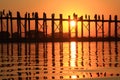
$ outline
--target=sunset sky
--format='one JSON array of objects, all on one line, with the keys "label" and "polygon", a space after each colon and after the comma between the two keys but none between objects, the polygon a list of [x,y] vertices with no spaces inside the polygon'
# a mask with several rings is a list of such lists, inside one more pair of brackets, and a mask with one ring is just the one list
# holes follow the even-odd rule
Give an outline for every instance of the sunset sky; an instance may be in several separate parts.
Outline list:
[{"label": "sunset sky", "polygon": [[[64,19],[65,18],[68,18],[68,15],[71,15],[72,17],[73,13],[79,14],[77,15],[79,16],[83,15],[84,16],[86,14],[91,15],[91,18],[94,18],[94,14],[102,15],[103,14],[106,16],[104,17],[108,19],[109,15],[113,15],[112,20],[114,16],[114,15],[118,15],[118,19],[120,15],[120,0],[0,0],[0,10],[2,11],[4,8],[7,13],[8,10],[12,11],[14,16],[16,16],[16,12],[18,11],[20,12],[22,16],[27,12],[33,13],[31,12],[37,12],[39,13],[39,17],[42,17],[43,16],[43,12],[45,12],[47,15],[47,17],[51,17],[51,14],[54,13],[55,13],[55,17],[59,17],[59,14],[63,14]],[[65,27],[66,29],[64,30],[68,30],[67,27]]]},{"label": "sunset sky", "polygon": [[120,0],[0,0],[0,10],[6,9],[4,10],[7,10],[5,11],[10,10],[15,13],[17,11],[24,12],[22,13],[29,12],[33,12],[37,11],[38,12],[42,15],[43,12],[46,12],[49,16],[53,13],[55,13],[57,15],[61,13],[64,14],[65,17],[69,15],[72,15],[74,12],[78,14],[79,15],[90,14],[88,15],[101,14],[107,15],[110,14],[114,15],[115,14],[119,15],[120,13],[120,8],[119,10],[120,5],[118,4],[120,4]]}]

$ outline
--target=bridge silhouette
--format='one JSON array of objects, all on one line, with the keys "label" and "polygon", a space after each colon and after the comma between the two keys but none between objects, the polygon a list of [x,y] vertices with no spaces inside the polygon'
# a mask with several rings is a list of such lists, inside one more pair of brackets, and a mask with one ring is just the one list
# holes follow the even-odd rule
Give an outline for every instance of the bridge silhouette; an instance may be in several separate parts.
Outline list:
[{"label": "bridge silhouette", "polygon": [[[71,16],[68,16],[68,18],[63,18],[63,14],[61,14],[60,13],[59,18],[55,18],[55,14],[52,14],[50,18],[47,18],[47,17],[46,13],[43,13],[43,17],[41,18],[37,15],[39,15],[38,12],[34,12],[31,14],[26,12],[23,18],[20,14],[20,12],[17,12],[17,14],[15,17],[13,16],[11,11],[8,11],[6,14],[4,10],[2,11],[0,11],[0,42],[19,42],[24,41],[22,42],[37,41],[42,41],[40,42],[49,41],[119,41],[120,39],[120,34],[119,36],[120,29],[120,25],[119,27],[120,20],[118,20],[118,16],[116,15],[115,15],[113,20],[111,15],[110,14],[108,19],[106,19],[104,17],[104,15],[100,15],[102,16],[96,14],[95,13],[94,18],[91,19],[90,15],[87,15],[78,17],[78,15],[74,13],[72,19]],[[74,31],[75,35],[74,37],[71,37],[72,32],[71,29],[70,21],[73,21],[73,19],[76,23],[74,28],[75,32]],[[66,33],[63,32],[63,22],[67,22],[68,24],[68,32]],[[34,20],[34,25],[35,29],[31,29],[31,21],[33,22]],[[94,31],[95,37],[91,36],[91,33],[93,28],[94,27]],[[88,34],[88,36],[84,36],[85,32],[85,28],[87,30]],[[52,23],[51,24],[50,28],[48,28],[48,21]],[[51,34],[48,34],[48,30],[51,29]],[[16,24],[16,27],[17,31],[15,31],[15,25],[13,24]],[[40,21],[42,21],[42,24],[40,24]],[[56,24],[57,21],[60,24]],[[81,27],[78,29],[79,25]],[[107,33],[107,37],[106,35],[105,33]],[[77,24],[81,23],[80,24],[80,25]],[[58,32],[55,31],[58,30]],[[24,34],[24,36],[21,35]],[[101,36],[98,35],[101,34]],[[105,29],[107,28],[108,30]],[[80,34],[81,36],[78,35]],[[91,25],[92,23],[92,27]],[[106,25],[107,23],[107,27]],[[94,26],[93,25],[94,23]]]}]

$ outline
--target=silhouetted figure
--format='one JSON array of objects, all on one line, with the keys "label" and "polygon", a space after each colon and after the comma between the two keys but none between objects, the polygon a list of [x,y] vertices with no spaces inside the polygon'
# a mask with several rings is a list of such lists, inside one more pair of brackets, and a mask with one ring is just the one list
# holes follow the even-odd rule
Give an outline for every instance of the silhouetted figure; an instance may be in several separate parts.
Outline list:
[{"label": "silhouetted figure", "polygon": [[98,77],[100,77],[99,73],[96,73]]},{"label": "silhouetted figure", "polygon": [[105,63],[103,63],[103,67],[105,67]]},{"label": "silhouetted figure", "polygon": [[120,74],[117,73],[116,76],[119,76]]},{"label": "silhouetted figure", "polygon": [[32,18],[35,18],[35,13],[33,11],[32,16]]},{"label": "silhouetted figure", "polygon": [[85,78],[85,75],[83,75],[83,78]]},{"label": "silhouetted figure", "polygon": [[60,76],[60,79],[63,79],[63,76]]},{"label": "silhouetted figure", "polygon": [[89,66],[91,66],[91,63],[89,63]]},{"label": "silhouetted figure", "polygon": [[90,77],[92,77],[92,73],[90,73]]},{"label": "silhouetted figure", "polygon": [[82,66],[84,66],[83,60],[81,63]]},{"label": "silhouetted figure", "polygon": [[106,77],[106,71],[104,74],[104,77]]},{"label": "silhouetted figure", "polygon": [[110,68],[112,65],[110,62],[109,64]]},{"label": "silhouetted figure", "polygon": [[114,63],[116,64],[113,66],[118,67],[118,63]]},{"label": "silhouetted figure", "polygon": [[99,66],[97,62],[96,64],[97,68]]},{"label": "silhouetted figure", "polygon": [[112,76],[113,76],[113,72],[112,74],[109,75]]}]

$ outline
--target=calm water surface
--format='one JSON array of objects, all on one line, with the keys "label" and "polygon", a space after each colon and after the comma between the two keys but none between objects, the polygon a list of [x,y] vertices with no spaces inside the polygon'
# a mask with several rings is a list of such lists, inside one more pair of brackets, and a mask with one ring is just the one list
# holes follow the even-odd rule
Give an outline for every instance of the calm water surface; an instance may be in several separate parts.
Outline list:
[{"label": "calm water surface", "polygon": [[51,43],[53,42],[49,42],[47,43],[11,43],[7,44],[3,43],[0,44],[0,80],[67,80],[87,80],[91,79],[96,80],[120,80],[120,42],[59,42]]}]

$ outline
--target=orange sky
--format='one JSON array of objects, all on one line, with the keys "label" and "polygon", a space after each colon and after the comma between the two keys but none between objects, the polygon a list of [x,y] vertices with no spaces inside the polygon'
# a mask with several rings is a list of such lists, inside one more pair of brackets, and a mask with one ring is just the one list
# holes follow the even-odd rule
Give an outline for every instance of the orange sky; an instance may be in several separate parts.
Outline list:
[{"label": "orange sky", "polygon": [[16,11],[25,12],[23,13],[27,12],[31,12],[36,11],[42,14],[42,12],[46,12],[48,15],[52,15],[50,14],[55,13],[57,15],[61,13],[63,13],[65,17],[68,15],[70,15],[75,12],[76,13],[80,15],[84,14],[88,14],[93,15],[97,13],[98,14],[102,14],[106,15],[111,14],[118,14],[119,16],[120,11],[119,7],[120,0],[0,0],[0,10],[6,9],[4,10],[10,10],[16,12]]},{"label": "orange sky", "polygon": [[58,17],[60,13],[62,13],[64,17],[64,18],[68,18],[68,15],[73,15],[73,13],[79,14],[77,15],[79,16],[87,14],[93,16],[90,18],[94,18],[94,14],[98,14],[101,15],[103,14],[108,17],[109,15],[110,14],[114,16],[116,13],[119,17],[120,13],[119,5],[120,1],[120,0],[0,0],[0,10],[6,9],[6,13],[9,9],[10,10],[14,13],[12,14],[16,14],[16,11],[20,11],[24,15],[25,12],[31,12],[29,13],[35,12],[39,12],[39,17],[42,17],[43,12],[46,12],[47,13],[47,17],[51,17],[51,14],[54,13],[55,13],[56,17]]}]

